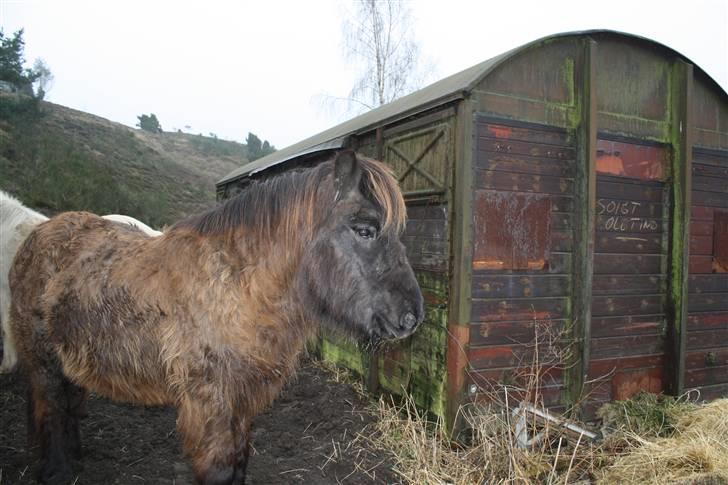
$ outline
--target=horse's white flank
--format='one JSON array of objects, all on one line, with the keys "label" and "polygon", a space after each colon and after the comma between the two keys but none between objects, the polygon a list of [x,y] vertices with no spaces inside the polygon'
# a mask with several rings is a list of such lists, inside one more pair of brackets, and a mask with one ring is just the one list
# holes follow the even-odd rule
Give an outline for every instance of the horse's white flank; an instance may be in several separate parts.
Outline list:
[{"label": "horse's white flank", "polygon": [[17,200],[4,192],[0,191],[0,321],[2,325],[3,339],[3,357],[0,372],[10,372],[17,364],[17,355],[9,323],[10,293],[8,275],[14,256],[20,246],[36,225],[49,219],[45,216],[24,206]]},{"label": "horse's white flank", "polygon": [[[17,363],[17,355],[9,323],[10,293],[8,277],[9,270],[17,250],[36,225],[48,220],[47,217],[24,206],[15,198],[0,190],[0,319],[2,330],[3,355],[0,367],[0,373],[6,373],[12,371]],[[103,217],[114,222],[132,226],[151,236],[158,236],[162,233],[131,217],[124,215],[112,214]]]}]

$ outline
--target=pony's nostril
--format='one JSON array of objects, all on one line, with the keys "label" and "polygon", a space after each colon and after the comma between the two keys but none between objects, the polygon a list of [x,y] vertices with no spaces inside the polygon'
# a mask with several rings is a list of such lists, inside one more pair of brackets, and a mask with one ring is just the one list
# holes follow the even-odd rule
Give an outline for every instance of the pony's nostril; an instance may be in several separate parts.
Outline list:
[{"label": "pony's nostril", "polygon": [[409,312],[406,312],[401,319],[401,326],[407,329],[410,329],[414,327],[417,323],[417,319],[413,313]]}]

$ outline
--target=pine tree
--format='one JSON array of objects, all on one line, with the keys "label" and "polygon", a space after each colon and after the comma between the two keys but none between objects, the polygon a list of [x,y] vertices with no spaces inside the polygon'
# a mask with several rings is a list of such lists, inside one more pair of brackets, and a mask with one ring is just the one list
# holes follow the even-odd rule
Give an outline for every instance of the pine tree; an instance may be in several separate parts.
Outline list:
[{"label": "pine tree", "polygon": [[161,126],[155,114],[148,115],[144,114],[137,117],[139,121],[136,126],[137,126],[143,130],[154,133],[162,133],[163,131]]}]

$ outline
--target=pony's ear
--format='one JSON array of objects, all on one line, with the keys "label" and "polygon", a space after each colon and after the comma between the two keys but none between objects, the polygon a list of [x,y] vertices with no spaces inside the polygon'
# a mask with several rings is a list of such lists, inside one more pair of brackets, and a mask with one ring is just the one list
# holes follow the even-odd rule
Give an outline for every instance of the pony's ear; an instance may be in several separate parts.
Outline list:
[{"label": "pony's ear", "polygon": [[345,150],[338,153],[334,161],[334,183],[337,195],[337,199],[342,199],[351,192],[359,189],[359,185],[361,180],[362,172],[360,165],[353,150]]}]

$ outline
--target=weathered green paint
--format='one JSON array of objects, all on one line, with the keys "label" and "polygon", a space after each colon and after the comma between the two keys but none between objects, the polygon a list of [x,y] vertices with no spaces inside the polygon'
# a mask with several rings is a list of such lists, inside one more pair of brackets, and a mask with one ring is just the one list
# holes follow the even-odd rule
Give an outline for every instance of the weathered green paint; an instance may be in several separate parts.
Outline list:
[{"label": "weathered green paint", "polygon": [[473,99],[477,103],[475,110],[487,116],[503,117],[517,120],[567,128],[571,126],[570,121],[576,100],[574,87],[575,67],[575,57],[578,50],[576,42],[561,38],[540,42],[517,54],[508,62],[498,66],[494,71],[484,78],[473,91]]},{"label": "weathered green paint", "polygon": [[471,316],[472,245],[472,195],[473,180],[474,120],[475,114],[472,100],[465,100],[459,105],[457,120],[456,162],[453,167],[455,187],[452,193],[451,216],[452,254],[451,258],[452,264],[451,271],[452,287],[450,288],[451,300],[450,325],[469,325]]},{"label": "weathered green paint", "polygon": [[567,128],[571,126],[571,121],[574,116],[574,106],[550,102],[538,99],[525,98],[491,91],[474,91],[474,98],[477,104],[474,110],[486,116],[503,117],[523,121],[549,125],[558,127]]},{"label": "weathered green paint", "polygon": [[563,307],[564,317],[568,320],[574,319],[573,318],[574,314],[573,316],[574,307],[573,302],[571,298],[567,298],[564,303],[564,309]]},{"label": "weathered green paint", "polygon": [[574,59],[570,57],[565,57],[562,69],[562,76],[567,88],[568,94],[568,104],[573,107],[576,103],[575,76],[575,63]]},{"label": "weathered green paint", "polygon": [[671,72],[671,61],[663,56],[648,49],[641,48],[630,41],[603,39],[599,43],[599,49],[595,61],[599,67],[596,73],[596,89],[600,92],[597,106],[599,130],[615,135],[664,143],[671,143],[671,124],[669,108],[672,77]]},{"label": "weathered green paint", "polygon": [[669,95],[670,71],[670,61],[659,53],[622,39],[600,39],[599,46],[594,62],[599,66],[594,82],[599,93],[597,109],[601,112],[654,121],[670,122],[667,107]]},{"label": "weathered green paint", "polygon": [[577,96],[576,104],[579,111],[579,116],[575,123],[577,154],[575,189],[574,260],[572,268],[571,330],[573,337],[573,350],[571,354],[573,361],[565,375],[566,401],[570,404],[576,404],[581,397],[590,358],[591,312],[592,283],[594,252],[594,236],[596,212],[596,146],[597,140],[595,64],[596,42],[586,39],[583,44],[579,65],[579,74],[575,80]]},{"label": "weathered green paint", "polygon": [[480,82],[476,89],[489,92],[499,93],[517,98],[541,101],[545,103],[568,106],[573,104],[573,60],[577,51],[576,43],[563,39],[559,42],[540,43],[529,47],[516,54],[506,62],[499,65]]},{"label": "weathered green paint", "polygon": [[325,360],[347,368],[362,376],[365,375],[366,363],[368,358],[364,350],[358,345],[340,336],[329,334],[324,334],[320,341],[320,355]]},{"label": "weathered green paint", "polygon": [[[443,305],[427,306],[425,321],[412,337],[400,342],[389,343],[379,354],[378,371],[378,384],[380,388],[397,395],[402,395],[403,391],[410,395],[418,406],[438,416],[445,417],[447,370],[445,351],[446,347],[448,312],[447,306]],[[371,356],[369,350],[344,338],[327,333],[321,338],[319,353],[323,359],[351,370],[361,376],[368,376]],[[434,277],[426,272],[417,272],[416,276],[421,287],[440,301],[448,301],[447,283],[444,279]]]},{"label": "weathered green paint", "polygon": [[671,139],[670,123],[616,113],[599,112],[598,117],[598,123],[600,131],[608,132],[611,134],[663,143],[668,143]]},{"label": "weathered green paint", "polygon": [[676,395],[682,393],[684,386],[687,312],[690,216],[691,212],[692,116],[691,98],[693,86],[693,66],[677,59],[672,68],[670,98],[671,142],[673,153],[671,164],[671,203],[672,215],[671,220],[670,257],[668,278],[667,327],[668,343],[667,392]]},{"label": "weathered green paint", "polygon": [[[438,416],[444,417],[446,397],[445,392],[447,370],[445,353],[446,345],[448,309],[445,304],[434,306],[429,304],[426,308],[426,318],[420,328],[408,339],[400,343],[389,344],[389,349],[384,349],[379,365],[379,383],[382,389],[401,395],[405,390],[418,406]],[[432,295],[438,301],[446,302],[448,298],[447,281],[426,272],[417,272],[416,275],[421,288]],[[398,363],[392,359],[392,354],[399,359]]]}]

